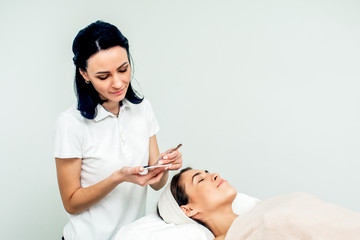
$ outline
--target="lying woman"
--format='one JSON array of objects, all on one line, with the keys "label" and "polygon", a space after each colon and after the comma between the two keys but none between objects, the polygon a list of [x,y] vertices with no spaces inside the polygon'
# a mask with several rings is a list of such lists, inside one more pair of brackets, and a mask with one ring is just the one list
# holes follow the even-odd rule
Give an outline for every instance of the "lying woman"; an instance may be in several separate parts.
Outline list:
[{"label": "lying woman", "polygon": [[232,205],[237,193],[234,187],[216,173],[209,173],[208,171],[185,168],[173,178],[162,194],[158,204],[158,213],[166,223],[183,224],[199,222],[214,233],[215,239],[237,240],[250,240],[265,239],[269,240],[290,239],[324,239],[331,240],[348,239],[360,239],[360,214],[348,210],[333,204],[326,203],[313,196],[303,193],[295,193],[261,201],[250,211],[244,214],[238,215],[233,212]]}]

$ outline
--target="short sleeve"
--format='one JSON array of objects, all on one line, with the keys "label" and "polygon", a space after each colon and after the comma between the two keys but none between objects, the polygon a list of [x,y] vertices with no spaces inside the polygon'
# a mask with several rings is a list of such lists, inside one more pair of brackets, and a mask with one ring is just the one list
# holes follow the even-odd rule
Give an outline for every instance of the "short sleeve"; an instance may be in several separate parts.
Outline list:
[{"label": "short sleeve", "polygon": [[59,116],[56,123],[54,137],[54,157],[59,158],[82,158],[82,148],[83,136],[82,129],[81,125],[77,119],[69,114],[65,112]]},{"label": "short sleeve", "polygon": [[151,105],[149,101],[146,99],[144,99],[146,108],[146,115],[149,128],[149,137],[151,137],[155,135],[159,130],[160,128]]}]

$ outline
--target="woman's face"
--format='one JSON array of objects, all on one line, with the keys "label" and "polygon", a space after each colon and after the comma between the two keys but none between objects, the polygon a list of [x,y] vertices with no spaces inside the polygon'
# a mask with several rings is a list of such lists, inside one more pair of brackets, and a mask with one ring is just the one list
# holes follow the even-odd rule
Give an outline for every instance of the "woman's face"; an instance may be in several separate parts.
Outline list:
[{"label": "woman's face", "polygon": [[79,70],[86,81],[90,81],[91,83],[99,94],[100,98],[103,100],[108,100],[108,102],[118,102],[124,99],[127,90],[130,82],[131,76],[131,70],[126,49],[119,46],[116,46],[105,50],[101,50],[90,57],[87,61],[87,67],[86,71]]},{"label": "woman's face", "polygon": [[[180,182],[184,185],[186,194],[189,196],[189,207],[195,210],[195,214],[201,212],[210,212],[219,209],[223,206],[227,206],[231,205],[236,196],[236,189],[229,184],[226,180],[222,179],[218,173],[210,173],[205,170],[198,170],[192,169],[185,172],[181,175]],[[187,216],[192,216],[190,215],[186,213],[186,209],[182,208]]]}]

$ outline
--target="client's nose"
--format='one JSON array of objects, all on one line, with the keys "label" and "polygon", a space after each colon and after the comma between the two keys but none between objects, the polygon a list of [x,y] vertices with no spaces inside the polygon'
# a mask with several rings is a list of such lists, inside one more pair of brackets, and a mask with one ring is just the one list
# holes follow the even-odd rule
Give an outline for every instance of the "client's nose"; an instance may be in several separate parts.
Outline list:
[{"label": "client's nose", "polygon": [[212,180],[215,181],[219,178],[219,174],[217,173],[213,173],[212,176]]}]

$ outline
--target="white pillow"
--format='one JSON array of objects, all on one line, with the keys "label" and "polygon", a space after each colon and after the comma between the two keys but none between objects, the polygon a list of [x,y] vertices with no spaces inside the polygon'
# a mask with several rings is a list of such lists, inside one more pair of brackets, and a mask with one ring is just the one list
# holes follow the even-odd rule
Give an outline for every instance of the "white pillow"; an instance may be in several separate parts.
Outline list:
[{"label": "white pillow", "polygon": [[[114,240],[169,240],[167,239],[176,240],[182,240],[187,239],[192,240],[210,240],[214,239],[214,237],[210,230],[199,224],[186,224],[182,225],[168,224],[163,221],[156,213],[151,213],[129,224],[122,227],[115,236]],[[254,198],[242,193],[238,193],[233,203],[233,210],[237,215],[243,214],[251,210],[259,201],[258,199]]]},{"label": "white pillow", "polygon": [[214,239],[213,233],[206,228],[199,224],[184,224],[182,225],[168,224],[161,219],[156,213],[151,213],[123,227],[120,229],[115,237],[115,240],[177,240],[191,239],[198,240],[205,240]]},{"label": "white pillow", "polygon": [[256,205],[260,200],[242,193],[237,193],[237,195],[234,201],[233,202],[232,207],[234,212],[239,215],[243,214],[251,210],[252,208],[256,206]]}]

